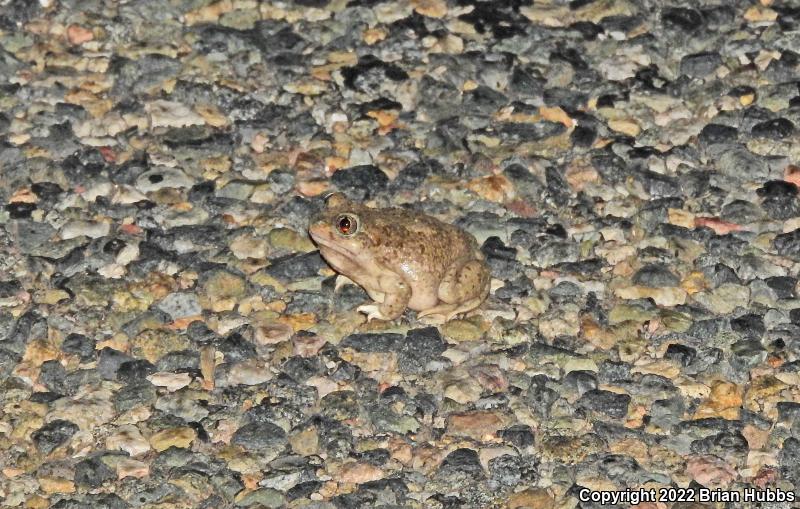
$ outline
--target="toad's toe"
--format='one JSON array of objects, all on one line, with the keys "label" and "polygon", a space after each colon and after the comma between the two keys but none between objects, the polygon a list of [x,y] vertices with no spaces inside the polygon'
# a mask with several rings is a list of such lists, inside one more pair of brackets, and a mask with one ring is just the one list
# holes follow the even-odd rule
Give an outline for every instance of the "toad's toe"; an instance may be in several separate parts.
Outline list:
[{"label": "toad's toe", "polygon": [[379,306],[374,304],[366,304],[358,307],[356,311],[367,314],[367,321],[368,323],[373,319],[384,320],[388,319],[380,312]]}]

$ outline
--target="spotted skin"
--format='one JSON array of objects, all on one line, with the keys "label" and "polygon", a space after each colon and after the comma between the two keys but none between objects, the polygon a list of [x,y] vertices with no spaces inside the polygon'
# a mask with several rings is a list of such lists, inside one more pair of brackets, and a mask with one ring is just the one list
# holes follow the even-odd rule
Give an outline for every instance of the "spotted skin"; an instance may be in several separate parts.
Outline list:
[{"label": "spotted skin", "polygon": [[364,288],[374,303],[359,307],[369,319],[392,320],[398,318],[407,307],[418,312],[418,316],[431,316],[446,320],[475,309],[485,300],[489,293],[490,273],[475,238],[461,229],[419,212],[400,208],[373,209],[349,200],[339,192],[328,197],[324,211],[310,223],[309,233],[320,249],[321,255],[334,270]]}]

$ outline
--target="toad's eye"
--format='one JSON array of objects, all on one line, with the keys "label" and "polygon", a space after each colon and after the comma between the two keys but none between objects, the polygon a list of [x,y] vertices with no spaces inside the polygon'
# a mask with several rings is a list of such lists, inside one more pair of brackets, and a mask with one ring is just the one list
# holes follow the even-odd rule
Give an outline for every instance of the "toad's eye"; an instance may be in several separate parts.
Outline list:
[{"label": "toad's eye", "polygon": [[346,236],[352,235],[356,233],[358,224],[355,216],[349,215],[340,215],[337,219],[336,225],[340,233]]}]

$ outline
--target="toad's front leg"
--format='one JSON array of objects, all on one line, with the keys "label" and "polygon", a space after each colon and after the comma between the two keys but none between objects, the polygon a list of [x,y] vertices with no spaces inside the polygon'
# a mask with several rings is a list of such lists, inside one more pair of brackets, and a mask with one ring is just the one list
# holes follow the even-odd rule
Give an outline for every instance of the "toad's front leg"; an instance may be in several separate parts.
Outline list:
[{"label": "toad's front leg", "polygon": [[366,314],[368,323],[371,319],[388,320],[393,320],[401,316],[408,304],[411,297],[411,288],[400,276],[393,274],[382,275],[379,281],[380,290],[384,293],[383,303],[377,304],[376,303],[358,306],[357,310]]}]

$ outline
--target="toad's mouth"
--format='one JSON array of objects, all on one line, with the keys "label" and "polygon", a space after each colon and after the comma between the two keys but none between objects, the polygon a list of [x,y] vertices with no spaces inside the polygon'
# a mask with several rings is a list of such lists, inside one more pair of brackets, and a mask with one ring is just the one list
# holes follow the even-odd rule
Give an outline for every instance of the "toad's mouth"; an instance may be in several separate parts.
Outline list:
[{"label": "toad's mouth", "polygon": [[310,228],[309,233],[312,239],[316,243],[321,247],[335,252],[344,256],[350,259],[354,259],[358,256],[356,253],[337,243],[331,240],[331,238],[323,233],[315,232],[313,228]]}]

